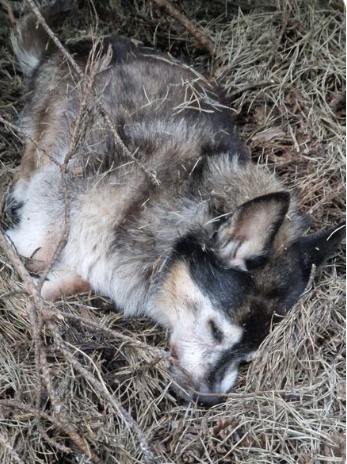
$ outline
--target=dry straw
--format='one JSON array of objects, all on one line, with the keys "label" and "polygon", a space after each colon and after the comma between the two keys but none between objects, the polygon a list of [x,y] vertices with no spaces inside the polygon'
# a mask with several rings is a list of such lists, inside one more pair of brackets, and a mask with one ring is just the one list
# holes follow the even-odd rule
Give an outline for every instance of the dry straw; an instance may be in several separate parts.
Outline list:
[{"label": "dry straw", "polygon": [[[41,302],[22,264],[1,250],[0,260],[0,463],[72,463],[234,463],[313,464],[345,462],[345,370],[344,266],[341,254],[323,270],[319,280],[281,323],[276,326],[261,348],[258,359],[242,368],[238,384],[225,402],[209,409],[193,404],[181,404],[171,395],[165,337],[160,329],[143,320],[124,320],[106,300],[87,295],[53,304]],[[111,31],[137,39],[195,62],[199,68],[208,69],[225,87],[236,113],[236,121],[256,163],[266,163],[292,188],[297,188],[304,208],[313,219],[312,228],[317,229],[339,222],[345,210],[344,126],[345,120],[345,32],[343,3],[338,1],[241,1],[237,2],[198,0],[175,2],[139,0],[81,2],[80,11],[71,13],[62,26],[58,36],[69,38],[92,33],[96,36]],[[22,77],[17,69],[9,43],[9,25],[0,20],[0,117],[0,192],[3,200],[23,147],[22,133],[16,127],[16,116],[21,107]],[[4,10],[17,16],[17,2],[3,2]]]}]

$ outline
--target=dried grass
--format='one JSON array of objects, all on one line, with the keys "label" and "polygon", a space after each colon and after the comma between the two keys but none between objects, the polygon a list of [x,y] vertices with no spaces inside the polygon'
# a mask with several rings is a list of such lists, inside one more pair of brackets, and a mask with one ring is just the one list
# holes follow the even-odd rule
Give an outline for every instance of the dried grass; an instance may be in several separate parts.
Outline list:
[{"label": "dried grass", "polygon": [[[181,404],[171,395],[164,332],[145,320],[124,320],[107,301],[88,295],[52,305],[33,303],[12,262],[0,252],[0,463],[145,463],[154,461],[160,463],[289,463],[312,464],[345,462],[345,373],[344,261],[341,255],[324,269],[319,281],[267,338],[256,361],[242,368],[238,383],[226,402],[209,409],[193,404]],[[181,24],[146,0],[110,0],[106,2],[81,2],[81,11],[66,20],[60,32],[65,37],[112,31],[133,37],[178,55],[183,53],[201,67],[208,68],[224,85],[236,110],[239,128],[257,162],[266,163],[279,174],[287,185],[298,189],[305,209],[313,219],[312,229],[339,222],[345,210],[344,124],[345,120],[345,28],[342,2],[285,0],[269,1],[210,2],[202,0],[175,2],[176,8],[204,31],[216,44],[215,53],[210,57]],[[0,20],[0,98],[1,118],[14,122],[21,105],[22,79],[14,63],[5,22]],[[0,193],[3,198],[23,148],[21,136],[8,126],[0,125]],[[96,22],[94,7],[100,16]]]}]

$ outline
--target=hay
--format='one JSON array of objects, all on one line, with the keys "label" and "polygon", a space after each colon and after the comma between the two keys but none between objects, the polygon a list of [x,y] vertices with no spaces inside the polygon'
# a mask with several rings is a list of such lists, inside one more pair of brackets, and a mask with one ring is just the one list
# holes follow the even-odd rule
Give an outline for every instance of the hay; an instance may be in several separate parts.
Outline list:
[{"label": "hay", "polygon": [[[1,251],[0,261],[0,463],[149,463],[289,463],[312,464],[345,462],[345,370],[344,265],[341,255],[325,267],[319,280],[264,342],[258,360],[242,367],[239,381],[227,401],[210,409],[178,402],[171,394],[167,362],[165,333],[145,320],[124,320],[106,300],[87,295],[51,305],[44,304],[29,297],[13,262]],[[138,39],[179,56],[183,55],[214,74],[223,84],[237,113],[237,123],[255,161],[268,164],[288,186],[298,189],[304,209],[313,218],[312,229],[338,223],[345,210],[344,130],[345,112],[345,28],[342,2],[285,0],[232,2],[199,0],[171,3],[187,18],[200,28],[216,45],[214,53],[208,54],[179,21],[147,0],[110,0],[106,2],[81,2],[81,10],[65,21],[60,32],[64,38],[111,31]],[[0,18],[0,98],[1,118],[15,123],[21,104],[22,79],[13,60],[6,23]],[[21,135],[7,125],[0,125],[0,184],[2,199],[19,160],[22,147]],[[18,13],[18,3],[11,2],[14,13]]]}]

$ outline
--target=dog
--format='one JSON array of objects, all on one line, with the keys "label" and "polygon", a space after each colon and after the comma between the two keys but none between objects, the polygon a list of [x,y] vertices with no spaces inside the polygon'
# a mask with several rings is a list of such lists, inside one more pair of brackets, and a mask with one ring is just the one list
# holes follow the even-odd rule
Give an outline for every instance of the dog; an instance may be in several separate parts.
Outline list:
[{"label": "dog", "polygon": [[[12,189],[9,203],[18,223],[5,233],[20,255],[31,259],[31,271],[39,272],[53,262],[42,288],[42,297],[51,300],[89,290],[109,297],[126,316],[146,316],[170,331],[170,351],[176,361],[172,372],[185,392],[180,396],[210,405],[217,403],[235,384],[240,362],[252,358],[269,331],[273,321],[284,316],[303,293],[314,267],[319,267],[336,252],[345,232],[339,227],[304,236],[307,223],[295,197],[266,169],[254,165],[234,128],[233,111],[225,103],[218,85],[183,63],[125,38],[109,37],[98,40],[85,39],[66,44],[67,56],[55,45],[30,12],[19,23],[13,38],[14,50],[28,82],[26,102],[20,121],[27,140],[20,168]],[[49,25],[58,20],[65,2],[58,2],[42,10]],[[60,254],[55,252],[62,243]]]}]

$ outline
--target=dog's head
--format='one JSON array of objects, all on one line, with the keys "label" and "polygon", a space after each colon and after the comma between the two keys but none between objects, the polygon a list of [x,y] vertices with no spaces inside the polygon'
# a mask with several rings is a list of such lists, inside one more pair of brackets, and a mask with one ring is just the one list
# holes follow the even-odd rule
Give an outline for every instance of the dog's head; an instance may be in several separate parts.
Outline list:
[{"label": "dog's head", "polygon": [[230,390],[235,383],[240,362],[251,359],[257,349],[268,333],[274,318],[284,316],[302,294],[309,280],[313,266],[318,266],[335,253],[344,234],[343,227],[303,237],[293,237],[290,221],[296,218],[286,219],[290,198],[286,192],[278,192],[256,198],[240,206],[215,232],[211,238],[197,230],[183,237],[177,242],[156,296],[156,306],[172,329],[170,340],[171,352],[177,363],[172,370],[179,384],[186,389],[188,398],[197,398],[203,402],[212,404],[220,400],[221,396]]}]

